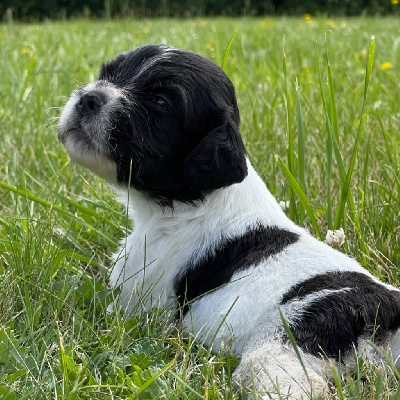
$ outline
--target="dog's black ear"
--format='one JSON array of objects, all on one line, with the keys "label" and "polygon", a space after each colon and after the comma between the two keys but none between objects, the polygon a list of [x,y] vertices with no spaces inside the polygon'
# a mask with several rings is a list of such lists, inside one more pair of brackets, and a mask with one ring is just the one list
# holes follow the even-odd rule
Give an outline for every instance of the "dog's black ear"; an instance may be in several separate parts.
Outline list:
[{"label": "dog's black ear", "polygon": [[244,144],[237,128],[231,123],[227,121],[225,123],[209,132],[197,146],[192,151],[185,160],[183,167],[183,173],[189,185],[201,191],[207,191],[228,186],[232,184],[241,182],[247,176],[247,169]]}]

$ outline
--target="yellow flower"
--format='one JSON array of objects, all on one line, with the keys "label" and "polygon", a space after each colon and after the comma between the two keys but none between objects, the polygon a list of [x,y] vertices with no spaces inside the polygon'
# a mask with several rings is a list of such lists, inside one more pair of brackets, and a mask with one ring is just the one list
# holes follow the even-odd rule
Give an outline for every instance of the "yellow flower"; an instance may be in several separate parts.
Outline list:
[{"label": "yellow flower", "polygon": [[332,28],[336,28],[337,26],[337,24],[332,20],[328,20],[327,23],[328,26]]},{"label": "yellow flower", "polygon": [[392,68],[392,63],[390,62],[386,62],[384,63],[380,66],[381,70],[385,71],[391,68]]},{"label": "yellow flower", "polygon": [[148,34],[150,31],[150,29],[146,27],[145,28],[144,27],[142,31],[144,34]]},{"label": "yellow flower", "polygon": [[25,47],[22,50],[21,48],[20,54],[23,55],[30,54],[30,56],[33,52],[32,49]]},{"label": "yellow flower", "polygon": [[307,13],[305,14],[304,15],[304,19],[308,22],[312,21],[312,15]]},{"label": "yellow flower", "polygon": [[391,0],[391,4],[394,5],[395,5],[399,4],[400,0]]}]

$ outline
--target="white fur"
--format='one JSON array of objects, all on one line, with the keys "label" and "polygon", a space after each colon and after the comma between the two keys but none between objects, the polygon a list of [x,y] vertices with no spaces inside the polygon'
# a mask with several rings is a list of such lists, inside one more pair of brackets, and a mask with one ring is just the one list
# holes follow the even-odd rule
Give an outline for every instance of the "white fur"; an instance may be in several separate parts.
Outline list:
[{"label": "white fur", "polygon": [[[126,98],[123,91],[117,88],[107,81],[97,81],[85,85],[79,90],[75,91],[66,104],[61,114],[59,122],[59,136],[72,159],[78,163],[84,166],[111,183],[116,184],[116,166],[115,162],[104,156],[105,150],[109,147],[107,132],[104,127],[112,128],[112,120],[113,112],[118,106],[120,99]],[[103,108],[101,114],[96,115],[96,119],[86,122],[82,121],[84,133],[77,129],[72,133],[70,130],[71,121],[77,119],[75,107],[82,95],[98,89],[106,96],[107,100],[106,104]]]}]

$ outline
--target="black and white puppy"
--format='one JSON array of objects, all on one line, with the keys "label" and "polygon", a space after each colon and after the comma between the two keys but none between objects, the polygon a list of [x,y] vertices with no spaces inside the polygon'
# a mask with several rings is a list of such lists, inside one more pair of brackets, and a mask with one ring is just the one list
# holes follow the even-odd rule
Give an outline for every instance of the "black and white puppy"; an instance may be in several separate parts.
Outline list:
[{"label": "black and white puppy", "polygon": [[[110,278],[112,286],[121,288],[119,302],[128,314],[140,307],[170,307],[182,310],[185,329],[195,335],[198,340],[217,350],[228,346],[241,360],[234,376],[244,385],[250,385],[254,373],[257,393],[275,396],[277,381],[282,394],[290,394],[297,399],[307,396],[312,387],[317,394],[327,389],[322,360],[323,356],[345,363],[351,363],[354,346],[361,355],[377,360],[381,355],[368,343],[372,335],[377,344],[390,350],[396,360],[400,353],[400,291],[377,280],[354,260],[319,241],[288,219],[246,157],[239,129],[240,118],[233,85],[223,71],[211,61],[192,52],[159,45],[148,45],[121,54],[101,67],[99,80],[80,87],[67,102],[59,122],[59,138],[72,158],[116,186],[129,193],[129,211],[134,223],[134,230],[124,241],[115,259]],[[303,355],[306,371],[289,343],[281,316],[287,321]]]}]

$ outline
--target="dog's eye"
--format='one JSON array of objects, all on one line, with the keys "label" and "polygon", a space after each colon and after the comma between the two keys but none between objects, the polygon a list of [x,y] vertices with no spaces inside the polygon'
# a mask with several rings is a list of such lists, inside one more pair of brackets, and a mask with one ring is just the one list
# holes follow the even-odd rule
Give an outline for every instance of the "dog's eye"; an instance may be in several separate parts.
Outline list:
[{"label": "dog's eye", "polygon": [[157,106],[156,107],[162,110],[168,110],[169,107],[167,102],[163,97],[159,96],[155,96],[153,99],[153,103]]}]

